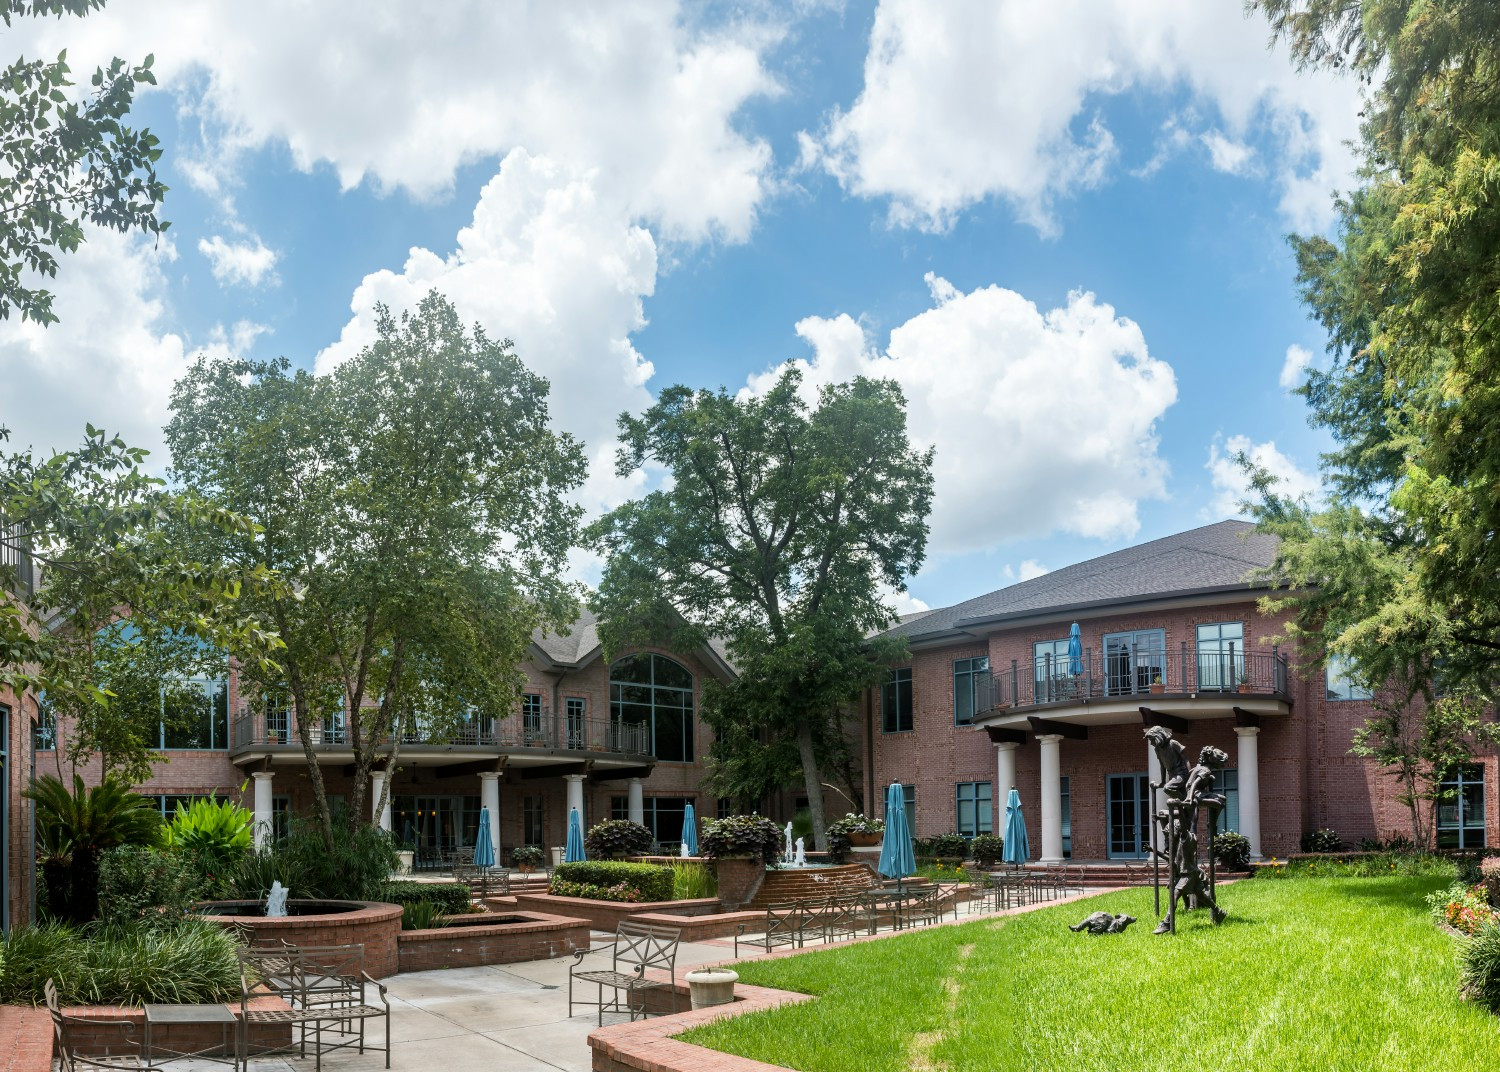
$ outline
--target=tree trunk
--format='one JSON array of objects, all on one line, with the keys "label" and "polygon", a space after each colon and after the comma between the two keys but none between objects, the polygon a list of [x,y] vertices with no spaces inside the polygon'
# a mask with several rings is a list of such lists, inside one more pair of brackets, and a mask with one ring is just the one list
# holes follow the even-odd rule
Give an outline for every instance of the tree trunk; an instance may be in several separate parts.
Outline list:
[{"label": "tree trunk", "polygon": [[798,745],[803,768],[805,788],[808,794],[808,804],[812,820],[815,848],[820,851],[827,851],[827,841],[822,792],[822,782],[815,750],[812,725],[806,717],[799,721],[798,736]]}]

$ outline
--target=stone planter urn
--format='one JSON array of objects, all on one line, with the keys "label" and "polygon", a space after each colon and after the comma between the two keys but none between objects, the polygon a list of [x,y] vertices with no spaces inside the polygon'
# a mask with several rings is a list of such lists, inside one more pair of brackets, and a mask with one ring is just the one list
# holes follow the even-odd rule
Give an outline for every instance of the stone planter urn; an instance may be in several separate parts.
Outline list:
[{"label": "stone planter urn", "polygon": [[852,832],[848,835],[851,846],[858,847],[870,847],[881,844],[882,839],[882,835],[877,833],[861,832]]},{"label": "stone planter urn", "polygon": [[400,850],[396,853],[398,860],[398,873],[402,875],[409,875],[413,872],[415,852],[410,850]]},{"label": "stone planter urn", "polygon": [[685,978],[690,988],[691,1008],[695,1010],[729,1003],[733,1001],[734,986],[739,977],[736,972],[722,968],[700,968],[687,973]]}]

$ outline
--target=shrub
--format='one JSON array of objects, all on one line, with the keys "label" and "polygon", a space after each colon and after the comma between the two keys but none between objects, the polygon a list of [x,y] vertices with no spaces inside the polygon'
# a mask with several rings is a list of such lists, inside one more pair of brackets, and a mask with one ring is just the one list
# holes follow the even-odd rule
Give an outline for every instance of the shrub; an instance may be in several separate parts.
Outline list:
[{"label": "shrub", "polygon": [[968,855],[968,840],[960,835],[955,833],[936,835],[923,843],[923,854],[938,860],[961,860]]},{"label": "shrub", "polygon": [[1445,857],[1428,854],[1412,854],[1396,853],[1348,857],[1302,859],[1280,862],[1272,859],[1267,866],[1257,868],[1254,873],[1257,878],[1278,879],[1386,877],[1395,876],[1456,878],[1457,870],[1453,861]]},{"label": "shrub", "polygon": [[171,1003],[176,1004],[222,1003],[239,994],[240,980],[234,935],[207,921],[187,919],[162,929],[97,925],[83,930],[55,923],[14,930],[4,941],[4,972],[0,979],[0,999],[7,1003],[41,1004],[45,980],[53,978],[63,1005]]},{"label": "shrub", "polygon": [[260,899],[266,895],[273,880],[280,881],[294,897],[360,900],[379,900],[397,863],[395,844],[387,832],[368,824],[338,832],[331,849],[325,842],[320,829],[314,820],[294,818],[289,836],[262,850],[247,856],[236,867],[228,883],[237,898]]},{"label": "shrub", "polygon": [[1460,994],[1467,1000],[1473,1001],[1493,1012],[1500,1012],[1500,925],[1493,917],[1481,925],[1471,937],[1464,942],[1460,951]]},{"label": "shrub", "polygon": [[1336,831],[1328,828],[1303,833],[1300,844],[1302,851],[1308,853],[1336,853],[1342,849],[1343,844]]},{"label": "shrub", "polygon": [[403,904],[401,927],[402,931],[430,929],[438,924],[441,914],[436,903],[432,901],[416,901]]},{"label": "shrub", "polygon": [[469,912],[471,901],[471,892],[465,884],[454,882],[430,883],[396,879],[385,884],[378,899],[387,903],[399,904],[406,907],[418,904],[431,904],[438,913],[453,915]]},{"label": "shrub", "polygon": [[[671,867],[649,864],[603,861],[581,861],[559,865],[555,870],[550,892],[560,896],[594,897],[598,899],[633,901],[667,901],[673,899],[674,873]],[[613,895],[607,896],[589,892],[562,892],[560,886],[575,890],[581,887],[615,892],[634,891],[636,896]]]},{"label": "shrub", "polygon": [[599,900],[638,903],[645,901],[645,897],[640,889],[625,882],[610,886],[568,881],[554,878],[549,891],[554,895]]},{"label": "shrub", "polygon": [[838,863],[846,859],[852,845],[849,835],[854,833],[869,834],[882,834],[884,830],[884,821],[877,819],[873,819],[857,813],[848,813],[843,817],[827,827],[828,842],[828,855]]},{"label": "shrub", "polygon": [[783,832],[770,820],[757,815],[740,815],[718,820],[705,820],[700,841],[701,855],[712,859],[741,856],[757,858],[768,864],[773,863],[780,857]]},{"label": "shrub", "polygon": [[513,866],[521,867],[525,866],[536,867],[541,865],[545,857],[542,848],[535,846],[519,846],[512,851]]},{"label": "shrub", "polygon": [[641,824],[628,820],[611,819],[599,822],[589,829],[584,839],[585,851],[590,858],[604,860],[649,853],[654,840],[650,830]]},{"label": "shrub", "polygon": [[1417,852],[1416,846],[1409,836],[1397,834],[1384,839],[1361,838],[1358,844],[1359,851],[1372,852]]},{"label": "shrub", "polygon": [[717,880],[714,871],[704,864],[688,861],[679,861],[672,864],[673,880],[673,900],[684,900],[717,897]]},{"label": "shrub", "polygon": [[1497,914],[1490,908],[1483,886],[1469,886],[1459,882],[1442,891],[1429,895],[1426,900],[1434,916],[1438,921],[1466,934],[1473,935],[1485,924],[1494,922]]},{"label": "shrub", "polygon": [[1500,907],[1500,857],[1485,857],[1478,862],[1478,868],[1480,879],[1490,905]]},{"label": "shrub", "polygon": [[205,881],[197,867],[182,855],[127,844],[111,849],[101,855],[99,867],[99,897],[102,920],[107,924],[161,926],[179,923],[204,896]]},{"label": "shrub", "polygon": [[1248,869],[1251,855],[1251,847],[1248,838],[1236,831],[1227,831],[1214,836],[1212,843],[1212,850],[1219,865],[1227,871],[1243,871]]},{"label": "shrub", "polygon": [[219,801],[211,797],[194,801],[186,806],[179,804],[172,820],[163,829],[163,841],[166,846],[192,859],[203,874],[206,886],[216,895],[228,885],[229,877],[239,863],[253,848],[253,812],[229,801]]},{"label": "shrub", "polygon": [[992,834],[980,834],[971,840],[969,850],[973,858],[981,865],[991,865],[1001,860],[1003,856],[1004,844],[1002,837]]}]

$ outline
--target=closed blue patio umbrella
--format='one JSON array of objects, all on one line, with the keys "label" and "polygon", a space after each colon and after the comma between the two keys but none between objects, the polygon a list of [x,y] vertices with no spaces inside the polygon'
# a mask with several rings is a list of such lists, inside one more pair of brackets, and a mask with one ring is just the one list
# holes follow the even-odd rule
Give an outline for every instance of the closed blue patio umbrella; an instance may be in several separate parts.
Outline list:
[{"label": "closed blue patio umbrella", "polygon": [[565,862],[581,862],[587,859],[585,851],[579,811],[575,808],[570,810],[569,822],[564,859]]},{"label": "closed blue patio umbrella", "polygon": [[888,878],[901,878],[913,874],[916,868],[911,832],[907,821],[904,791],[900,783],[892,783],[887,792],[886,820],[878,869],[879,873]]},{"label": "closed blue patio umbrella", "polygon": [[1018,791],[1013,787],[1009,792],[1006,808],[1004,842],[1001,858],[1006,862],[1018,866],[1025,864],[1029,858],[1029,842],[1021,803]]},{"label": "closed blue patio umbrella", "polygon": [[696,832],[696,819],[694,805],[689,802],[685,807],[684,822],[682,834],[682,842],[687,847],[688,855],[697,856],[699,851],[698,840]]},{"label": "closed blue patio umbrella", "polygon": [[1070,628],[1068,652],[1069,666],[1068,673],[1075,678],[1083,673],[1081,633],[1079,625],[1075,621]]},{"label": "closed blue patio umbrella", "polygon": [[481,868],[492,868],[497,864],[493,842],[490,813],[487,807],[482,807],[480,812],[473,859],[474,866]]}]

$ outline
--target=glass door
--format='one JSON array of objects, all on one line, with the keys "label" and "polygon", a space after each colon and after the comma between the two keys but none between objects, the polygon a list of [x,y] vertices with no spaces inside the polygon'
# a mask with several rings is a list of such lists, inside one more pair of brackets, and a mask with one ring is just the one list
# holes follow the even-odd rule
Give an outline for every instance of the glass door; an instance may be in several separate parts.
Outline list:
[{"label": "glass door", "polygon": [[1156,629],[1112,634],[1107,634],[1103,637],[1107,695],[1125,695],[1149,692],[1151,683],[1158,681],[1165,683],[1165,630]]},{"label": "glass door", "polygon": [[1108,857],[1113,858],[1142,858],[1147,855],[1150,843],[1149,818],[1149,778],[1145,773],[1107,775]]},{"label": "glass door", "polygon": [[449,796],[404,796],[395,798],[393,809],[393,822],[403,844],[411,847],[415,853],[415,866],[424,869],[440,869],[459,847],[460,817],[458,804],[461,798]]},{"label": "glass door", "polygon": [[1437,813],[1437,848],[1442,849],[1468,849],[1485,847],[1484,792],[1484,767],[1480,764],[1468,764],[1455,769],[1441,782]]}]

